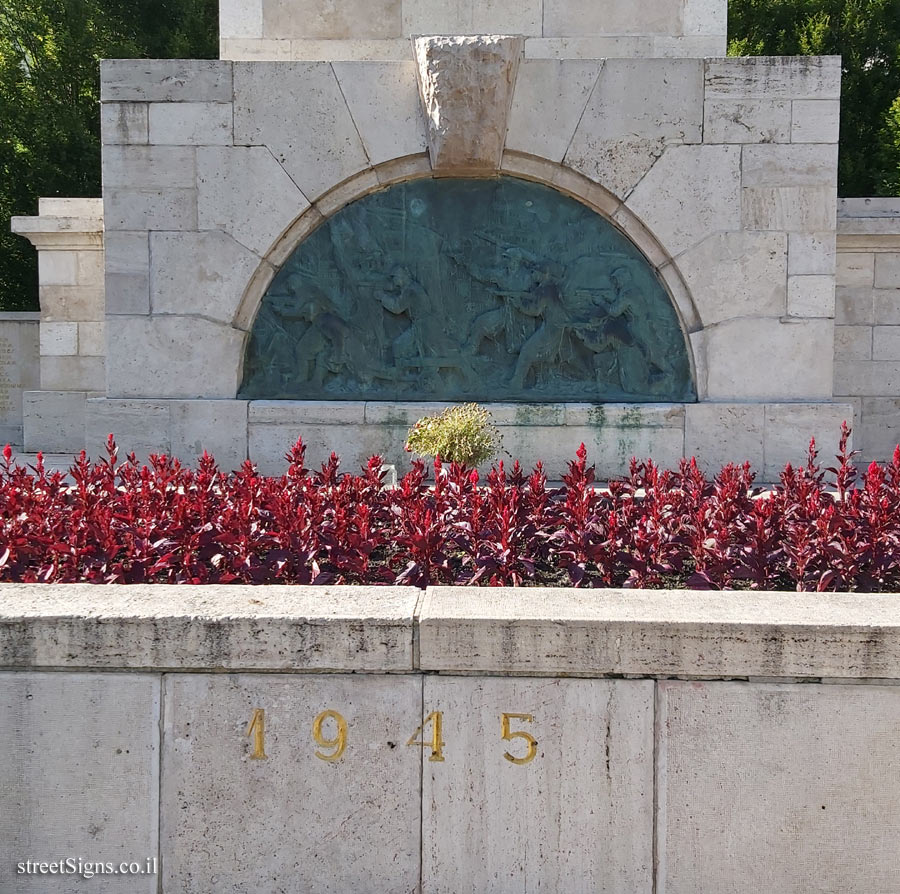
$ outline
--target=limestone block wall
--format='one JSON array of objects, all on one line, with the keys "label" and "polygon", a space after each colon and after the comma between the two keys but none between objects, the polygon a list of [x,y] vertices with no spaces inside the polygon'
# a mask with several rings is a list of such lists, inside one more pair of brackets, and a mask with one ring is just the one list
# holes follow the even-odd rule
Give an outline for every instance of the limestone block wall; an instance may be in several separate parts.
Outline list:
[{"label": "limestone block wall", "polygon": [[26,449],[61,453],[78,445],[83,433],[84,404],[87,396],[105,393],[106,388],[105,361],[106,356],[103,215],[102,199],[40,199],[38,217],[13,217],[12,229],[30,240],[38,250],[40,318],[40,391],[35,383],[24,391],[24,441]]},{"label": "limestone block wall", "polygon": [[846,199],[841,202],[838,224],[837,300],[835,338],[835,394],[854,404],[857,436],[855,443],[867,460],[889,460],[900,439],[900,287],[900,199]]},{"label": "limestone block wall", "polygon": [[[518,66],[511,108],[486,108],[493,128],[507,134],[498,173],[538,180],[574,196],[614,221],[642,250],[668,288],[690,346],[700,405],[612,409],[609,416],[627,421],[598,437],[589,409],[547,408],[550,417],[577,420],[565,445],[532,413],[533,428],[516,436],[527,464],[541,458],[560,472],[580,441],[599,443],[604,475],[621,472],[631,452],[698,455],[708,464],[748,459],[770,476],[814,433],[829,444],[850,408],[833,404],[834,248],[839,67],[838,59],[529,59]],[[108,354],[106,399],[87,402],[87,445],[96,451],[109,431],[128,432],[127,442],[141,449],[209,448],[230,462],[248,456],[267,467],[303,429],[317,425],[311,440],[345,454],[354,465],[375,451],[403,463],[402,437],[412,411],[400,406],[283,404],[273,407],[236,401],[246,338],[260,300],[277,267],[319,222],[353,199],[400,180],[433,175],[412,50],[404,62],[104,62],[102,71]],[[462,88],[477,96],[479,72],[475,65]],[[530,410],[499,411],[521,425]],[[209,418],[229,420],[211,432]],[[601,446],[612,436],[617,452]]]},{"label": "limestone block wall", "polygon": [[[893,891],[896,883],[896,839],[900,824],[895,767],[900,756],[900,615],[893,595],[607,591],[398,588],[4,586],[0,606],[0,833],[4,846],[0,885],[5,892],[68,891],[80,886],[77,861],[131,866],[129,892],[300,890],[307,892],[577,891],[694,892]],[[76,871],[35,878],[16,865],[70,859]],[[124,878],[93,877],[97,890],[121,890]]]},{"label": "limestone block wall", "polygon": [[527,58],[566,59],[613,57],[698,57],[722,55],[726,50],[727,0],[564,0],[498,0],[489,4],[475,0],[352,0],[336,3],[325,0],[220,0],[220,55],[222,59],[252,61],[403,61],[409,58],[409,38],[416,35],[473,34],[524,34]]},{"label": "limestone block wall", "polygon": [[21,445],[23,441],[23,392],[39,388],[39,314],[23,312],[2,312],[0,316],[0,447],[6,444]]}]

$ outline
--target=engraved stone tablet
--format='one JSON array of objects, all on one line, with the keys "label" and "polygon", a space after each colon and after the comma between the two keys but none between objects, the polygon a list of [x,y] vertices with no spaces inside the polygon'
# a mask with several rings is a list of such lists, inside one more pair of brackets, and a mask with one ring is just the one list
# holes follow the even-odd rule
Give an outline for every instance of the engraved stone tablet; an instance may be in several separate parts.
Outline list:
[{"label": "engraved stone tablet", "polygon": [[[423,894],[469,891],[517,894],[524,891],[593,892],[650,892],[652,887],[653,729],[653,681],[425,677],[424,712],[441,712],[442,761],[431,760],[433,749],[425,747],[423,790]],[[426,741],[433,737],[431,720]]]},{"label": "engraved stone tablet", "polygon": [[695,398],[684,334],[669,296],[651,265],[628,239],[607,220],[579,202],[545,186],[510,177],[487,179],[426,179],[400,184],[360,199],[330,218],[295,250],[265,294],[249,338],[241,397],[255,399],[342,399],[526,401],[683,401]]},{"label": "engraved stone tablet", "polygon": [[185,894],[245,894],[252,891],[280,891],[313,894],[377,891],[386,894],[408,894],[418,885],[420,829],[420,751],[404,744],[421,711],[421,680],[403,676],[299,675],[170,676],[166,678],[161,835],[163,843],[165,888]]}]

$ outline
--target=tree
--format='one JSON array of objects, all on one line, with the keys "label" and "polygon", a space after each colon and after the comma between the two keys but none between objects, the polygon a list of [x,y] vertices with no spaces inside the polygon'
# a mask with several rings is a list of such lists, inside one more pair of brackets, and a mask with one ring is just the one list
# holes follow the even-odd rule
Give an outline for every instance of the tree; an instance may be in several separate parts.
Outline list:
[{"label": "tree", "polygon": [[729,55],[842,55],[843,61],[842,108],[839,171],[839,194],[848,196],[891,195],[900,190],[900,0],[729,0]]},{"label": "tree", "polygon": [[101,58],[165,57],[214,58],[217,54],[217,0],[3,0],[0,10],[0,310],[36,309],[37,291],[36,255],[23,238],[9,233],[9,217],[18,214],[35,214],[38,196],[100,196],[99,62]]}]

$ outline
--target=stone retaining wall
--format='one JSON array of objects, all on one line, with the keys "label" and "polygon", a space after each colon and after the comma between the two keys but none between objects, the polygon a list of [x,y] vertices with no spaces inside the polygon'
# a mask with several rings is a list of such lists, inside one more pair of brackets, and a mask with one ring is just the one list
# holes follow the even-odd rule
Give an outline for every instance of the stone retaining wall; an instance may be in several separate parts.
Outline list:
[{"label": "stone retaining wall", "polygon": [[146,875],[93,877],[96,891],[194,892],[283,891],[328,892],[548,891],[699,892],[894,891],[900,816],[894,770],[900,757],[900,608],[895,596],[612,591],[257,587],[117,587],[3,585],[0,639],[0,889],[13,892],[81,890],[75,876],[16,876],[19,861],[137,862]]}]

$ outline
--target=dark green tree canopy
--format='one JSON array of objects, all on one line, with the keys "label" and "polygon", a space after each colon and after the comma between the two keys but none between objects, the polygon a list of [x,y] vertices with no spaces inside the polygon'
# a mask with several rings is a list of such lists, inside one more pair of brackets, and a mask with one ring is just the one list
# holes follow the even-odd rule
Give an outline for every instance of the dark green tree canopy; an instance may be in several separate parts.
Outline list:
[{"label": "dark green tree canopy", "polygon": [[37,299],[36,259],[34,250],[20,237],[9,233],[10,216],[36,213],[38,196],[92,197],[100,194],[99,61],[103,58],[214,58],[217,54],[217,0],[1,0],[0,5],[0,310],[33,310]]},{"label": "dark green tree canopy", "polygon": [[734,55],[841,55],[843,59],[842,110],[840,148],[839,193],[844,196],[897,195],[900,191],[900,0],[729,0],[729,54]]}]

